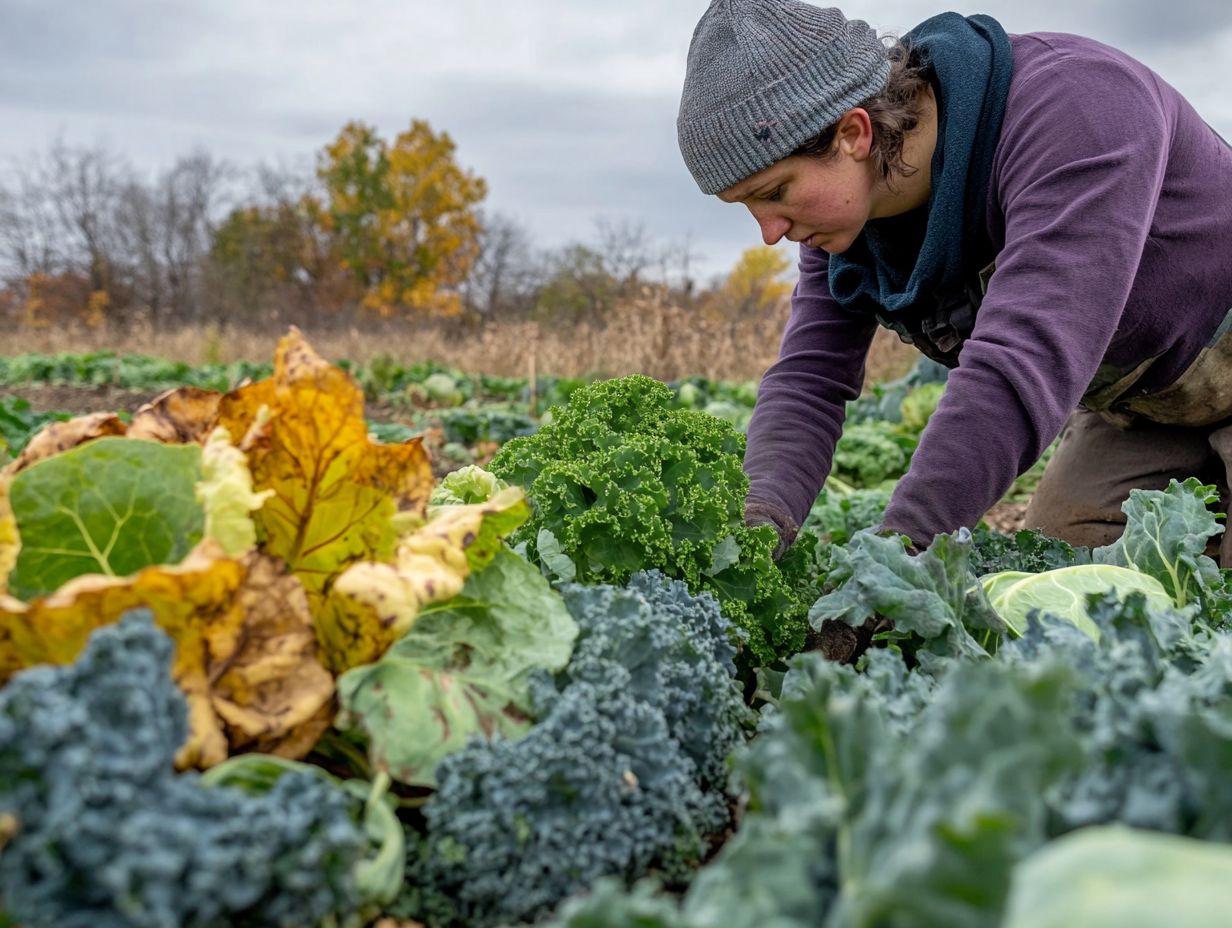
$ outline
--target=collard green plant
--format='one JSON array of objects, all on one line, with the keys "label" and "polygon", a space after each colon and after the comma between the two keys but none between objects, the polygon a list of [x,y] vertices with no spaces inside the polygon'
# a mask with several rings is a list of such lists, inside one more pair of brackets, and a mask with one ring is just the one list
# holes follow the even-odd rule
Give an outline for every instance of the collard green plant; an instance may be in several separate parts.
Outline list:
[{"label": "collard green plant", "polygon": [[68,419],[72,414],[57,412],[36,412],[32,410],[28,401],[20,397],[0,397],[0,461],[6,460],[19,454],[32,437],[48,423]]},{"label": "collard green plant", "polygon": [[895,627],[885,635],[905,651],[937,655],[988,656],[1008,629],[1004,621],[997,613],[969,568],[970,533],[965,528],[952,535],[940,535],[924,553],[909,556],[900,539],[867,532],[858,533],[848,545],[832,548],[828,584],[835,589],[818,599],[809,612],[810,623],[819,630],[825,621],[841,621],[856,627],[875,617],[889,619]]}]

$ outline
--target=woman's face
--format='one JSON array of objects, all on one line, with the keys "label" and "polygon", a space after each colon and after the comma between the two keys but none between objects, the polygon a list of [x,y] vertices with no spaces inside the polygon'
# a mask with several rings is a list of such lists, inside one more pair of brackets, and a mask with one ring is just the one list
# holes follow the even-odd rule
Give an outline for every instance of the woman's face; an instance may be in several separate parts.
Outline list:
[{"label": "woman's face", "polygon": [[744,203],[760,226],[764,243],[772,246],[784,238],[823,249],[832,254],[845,252],[859,235],[865,223],[875,212],[875,186],[869,153],[872,137],[868,116],[861,108],[847,113],[839,123],[832,149],[826,156],[792,155],[787,157],[717,194],[725,202]]},{"label": "woman's face", "polygon": [[774,245],[784,238],[823,249],[832,254],[845,252],[858,236],[869,218],[872,204],[870,179],[866,161],[858,162],[841,157],[824,161],[814,156],[793,154],[717,195],[726,202],[743,202],[759,225],[765,244]]}]

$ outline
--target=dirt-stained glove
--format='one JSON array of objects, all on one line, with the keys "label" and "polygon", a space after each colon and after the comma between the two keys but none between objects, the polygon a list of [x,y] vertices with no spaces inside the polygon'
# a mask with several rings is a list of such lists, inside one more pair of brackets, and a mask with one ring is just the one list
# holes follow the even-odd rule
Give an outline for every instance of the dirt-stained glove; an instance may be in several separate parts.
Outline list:
[{"label": "dirt-stained glove", "polygon": [[841,620],[828,619],[823,622],[820,631],[813,633],[813,639],[807,644],[811,647],[820,649],[825,657],[829,660],[841,663],[853,664],[872,644],[875,635],[893,628],[893,622],[884,616],[875,615],[867,619],[860,627],[854,627]]},{"label": "dirt-stained glove", "polygon": [[778,561],[794,541],[799,529],[794,519],[777,506],[759,498],[750,497],[745,500],[744,515],[746,525],[751,527],[763,524],[769,524],[775,527],[779,537],[779,542],[773,554],[774,560]]}]

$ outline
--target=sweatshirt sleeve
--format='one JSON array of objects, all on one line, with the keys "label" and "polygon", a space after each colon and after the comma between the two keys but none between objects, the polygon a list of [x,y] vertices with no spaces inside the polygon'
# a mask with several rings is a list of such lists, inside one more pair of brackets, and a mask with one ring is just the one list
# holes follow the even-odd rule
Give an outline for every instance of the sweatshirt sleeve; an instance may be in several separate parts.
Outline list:
[{"label": "sweatshirt sleeve", "polygon": [[803,521],[830,470],[834,448],[840,434],[847,402],[858,397],[862,385],[865,360],[876,324],[874,320],[860,318],[841,309],[831,297],[828,282],[828,255],[820,249],[800,246],[799,279],[792,295],[792,310],[781,341],[779,357],[762,378],[749,428],[744,467],[751,482],[746,510],[769,516],[791,535]]},{"label": "sweatshirt sleeve", "polygon": [[899,482],[885,516],[885,525],[927,545],[935,535],[974,525],[1057,436],[1089,385],[1117,330],[1146,244],[1167,166],[1172,120],[1155,86],[1115,62],[1061,59],[1020,89],[1013,110],[1007,109],[990,194],[1004,219],[1005,242],[975,324],[939,406],[923,434],[908,475]]}]

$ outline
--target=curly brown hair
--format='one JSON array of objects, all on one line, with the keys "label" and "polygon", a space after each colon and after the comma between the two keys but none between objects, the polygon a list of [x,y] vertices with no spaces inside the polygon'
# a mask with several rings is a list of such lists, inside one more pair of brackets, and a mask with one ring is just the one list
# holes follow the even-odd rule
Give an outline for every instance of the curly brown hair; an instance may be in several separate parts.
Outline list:
[{"label": "curly brown hair", "polygon": [[[872,124],[873,140],[870,155],[877,170],[883,178],[892,183],[894,175],[905,177],[914,174],[918,170],[902,161],[905,136],[919,124],[922,113],[921,96],[929,83],[928,68],[920,63],[911,45],[891,36],[892,43],[886,47],[891,68],[885,89],[855,105],[868,112]],[[837,127],[837,121],[797,148],[792,155],[809,155],[827,160],[838,154],[834,144]]]}]

